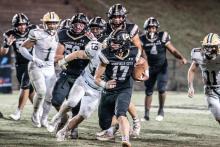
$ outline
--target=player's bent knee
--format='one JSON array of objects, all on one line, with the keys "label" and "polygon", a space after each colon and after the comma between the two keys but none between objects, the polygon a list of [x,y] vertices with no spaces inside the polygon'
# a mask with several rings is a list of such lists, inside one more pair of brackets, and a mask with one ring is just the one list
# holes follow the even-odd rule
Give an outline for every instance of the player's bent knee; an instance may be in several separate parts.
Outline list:
[{"label": "player's bent knee", "polygon": [[111,126],[112,119],[99,119],[99,125],[102,130],[106,130],[110,128]]}]

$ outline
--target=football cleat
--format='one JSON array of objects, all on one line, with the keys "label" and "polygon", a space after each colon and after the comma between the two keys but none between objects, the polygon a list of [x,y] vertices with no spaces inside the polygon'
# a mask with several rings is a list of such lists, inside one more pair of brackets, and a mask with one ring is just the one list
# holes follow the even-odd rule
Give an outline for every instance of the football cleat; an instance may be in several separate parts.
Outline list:
[{"label": "football cleat", "polygon": [[71,130],[71,134],[70,135],[71,139],[78,139],[78,128],[75,128]]},{"label": "football cleat", "polygon": [[104,141],[114,140],[115,138],[115,136],[107,131],[108,130],[104,130],[104,133],[103,131],[101,135],[101,131],[99,135],[99,136],[96,137],[97,140]]},{"label": "football cleat", "polygon": [[48,132],[51,132],[52,133],[53,131],[54,133],[57,128],[61,120],[61,117],[57,115],[58,113],[52,118],[52,119],[50,123],[48,124],[47,128]]},{"label": "football cleat", "polygon": [[57,132],[56,137],[58,142],[59,141],[64,141],[68,135],[68,133],[66,129],[66,127],[64,127],[64,128]]},{"label": "football cleat", "polygon": [[41,126],[47,128],[48,126],[48,118],[46,117],[42,118],[41,119]]},{"label": "football cleat", "polygon": [[20,120],[21,116],[21,111],[20,110],[16,110],[15,113],[10,115],[9,117],[14,120],[16,120],[14,121]]},{"label": "football cleat", "polygon": [[164,117],[162,115],[158,115],[155,120],[158,121],[162,121]]},{"label": "football cleat", "polygon": [[38,113],[33,113],[31,118],[33,126],[40,128],[41,126],[40,117]]},{"label": "football cleat", "polygon": [[100,136],[104,135],[107,130],[102,130],[101,132],[97,132],[96,135],[96,136]]},{"label": "football cleat", "polygon": [[131,147],[131,143],[128,141],[122,141],[122,147]]},{"label": "football cleat", "polygon": [[159,109],[158,112],[158,114],[156,118],[156,121],[162,121],[164,117],[164,113],[163,109]]}]

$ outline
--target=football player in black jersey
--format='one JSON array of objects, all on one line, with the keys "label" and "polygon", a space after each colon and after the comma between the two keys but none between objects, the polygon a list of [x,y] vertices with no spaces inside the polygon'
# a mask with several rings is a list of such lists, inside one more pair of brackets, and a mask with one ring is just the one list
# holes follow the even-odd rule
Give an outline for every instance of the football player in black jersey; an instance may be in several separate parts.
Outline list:
[{"label": "football player in black jersey", "polygon": [[[133,80],[131,76],[134,66],[136,62],[136,57],[139,51],[135,47],[131,47],[130,37],[126,30],[118,29],[111,33],[112,34],[108,37],[107,44],[107,48],[103,49],[101,54],[99,55],[101,62],[98,67],[95,74],[95,80],[97,84],[104,88],[101,99],[99,107],[99,123],[102,129],[105,130],[111,127],[112,118],[115,114],[119,123],[119,126],[122,137],[122,146],[131,146],[129,139],[129,132],[130,128],[129,123],[126,116],[130,102],[131,98],[133,84]],[[102,77],[104,73],[104,81]]]},{"label": "football player in black jersey", "polygon": [[[16,74],[18,81],[20,85],[20,89],[19,100],[17,109],[14,114],[11,114],[10,117],[14,120],[19,120],[21,116],[21,113],[29,97],[32,104],[33,102],[33,98],[34,92],[29,80],[28,71],[27,69],[29,61],[20,54],[19,49],[20,45],[27,39],[29,31],[36,28],[38,26],[32,25],[31,25],[29,20],[27,16],[22,13],[18,13],[13,16],[12,21],[12,26],[13,28],[7,31],[3,34],[4,40],[2,48],[0,50],[0,55],[2,55],[7,54],[9,50],[13,50],[15,54],[15,58],[16,60],[15,64],[16,70]],[[28,52],[32,52],[32,48],[28,50],[30,51]]]},{"label": "football player in black jersey", "polygon": [[[125,7],[123,5],[119,4],[115,4],[109,8],[108,13],[107,13],[109,21],[107,24],[105,35],[110,35],[114,30],[118,29],[122,29],[126,31],[129,35],[132,45],[136,46],[136,49],[138,49],[138,53],[136,59],[136,61],[140,59],[139,58],[143,49],[142,48],[141,43],[138,32],[139,32],[138,26],[136,24],[132,23],[128,23],[126,19],[127,17],[127,11]],[[134,104],[131,101],[129,108],[129,112],[132,117],[133,121],[133,128],[131,134],[134,138],[135,137],[139,136],[141,126],[140,125],[140,121],[138,117],[136,109]],[[99,133],[97,133],[97,137],[98,136],[103,134],[103,131]],[[147,58],[145,54],[142,54],[142,55],[145,59]],[[112,130],[114,128],[111,128],[108,130]],[[113,121],[114,123],[114,119],[113,117]]]},{"label": "football player in black jersey", "polygon": [[143,48],[148,58],[148,62],[150,67],[149,70],[149,78],[145,83],[146,88],[145,95],[146,93],[145,100],[145,117],[144,115],[145,120],[149,120],[149,113],[151,105],[152,100],[153,88],[155,84],[156,80],[157,82],[157,87],[159,94],[159,106],[158,115],[156,118],[157,121],[162,121],[164,116],[164,109],[163,111],[166,95],[166,87],[168,79],[167,68],[167,63],[166,52],[167,50],[178,59],[179,59],[182,64],[186,64],[188,62],[187,61],[183,56],[172,44],[170,40],[170,35],[166,32],[158,32],[159,24],[158,20],[153,17],[150,17],[145,21],[144,26],[144,30],[147,32],[140,37],[143,45]]},{"label": "football player in black jersey", "polygon": [[[87,16],[82,13],[78,13],[72,17],[69,29],[63,29],[58,32],[59,43],[56,52],[55,60],[57,61],[63,58],[64,56],[69,54],[75,51],[82,50],[84,50],[86,45],[92,38],[87,32],[89,20],[88,20]],[[67,68],[62,70],[60,74],[60,76],[55,85],[53,92],[52,105],[59,111],[60,107],[65,99],[66,98],[68,98],[69,92],[75,81],[84,69],[89,62],[89,60],[81,59],[76,59],[70,62],[69,61]],[[78,114],[80,106],[80,102],[76,107],[72,109],[73,115],[74,116]],[[77,127],[76,129],[72,131],[72,138],[77,138]],[[55,120],[52,119],[52,120],[50,124],[51,126]]]}]

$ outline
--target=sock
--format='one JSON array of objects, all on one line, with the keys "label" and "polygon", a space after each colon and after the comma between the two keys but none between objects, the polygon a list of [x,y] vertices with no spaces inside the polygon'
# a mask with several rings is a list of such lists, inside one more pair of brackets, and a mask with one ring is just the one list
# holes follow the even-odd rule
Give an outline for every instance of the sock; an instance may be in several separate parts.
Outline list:
[{"label": "sock", "polygon": [[129,141],[129,136],[122,136],[122,141],[130,142]]}]

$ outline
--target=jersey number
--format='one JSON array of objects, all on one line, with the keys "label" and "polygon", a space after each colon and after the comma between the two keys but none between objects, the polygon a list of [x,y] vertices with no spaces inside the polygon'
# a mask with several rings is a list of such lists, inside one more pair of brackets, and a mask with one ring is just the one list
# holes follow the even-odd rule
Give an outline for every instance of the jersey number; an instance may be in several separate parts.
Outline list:
[{"label": "jersey number", "polygon": [[49,48],[48,51],[46,58],[43,60],[48,61],[49,61],[49,56],[51,52],[52,48]]},{"label": "jersey number", "polygon": [[113,76],[112,74],[113,79],[124,80],[128,71],[129,67],[130,66],[120,66],[120,71],[122,71],[123,72],[121,76],[119,77],[117,77],[117,73],[119,69],[118,66],[115,66],[113,69]]},{"label": "jersey number", "polygon": [[205,70],[205,72],[207,76],[207,83],[205,84],[209,85],[213,84],[211,85],[217,85],[217,82],[216,75],[215,71],[211,71],[211,74],[213,79],[213,83],[211,83],[210,76],[210,72],[207,70]]}]

